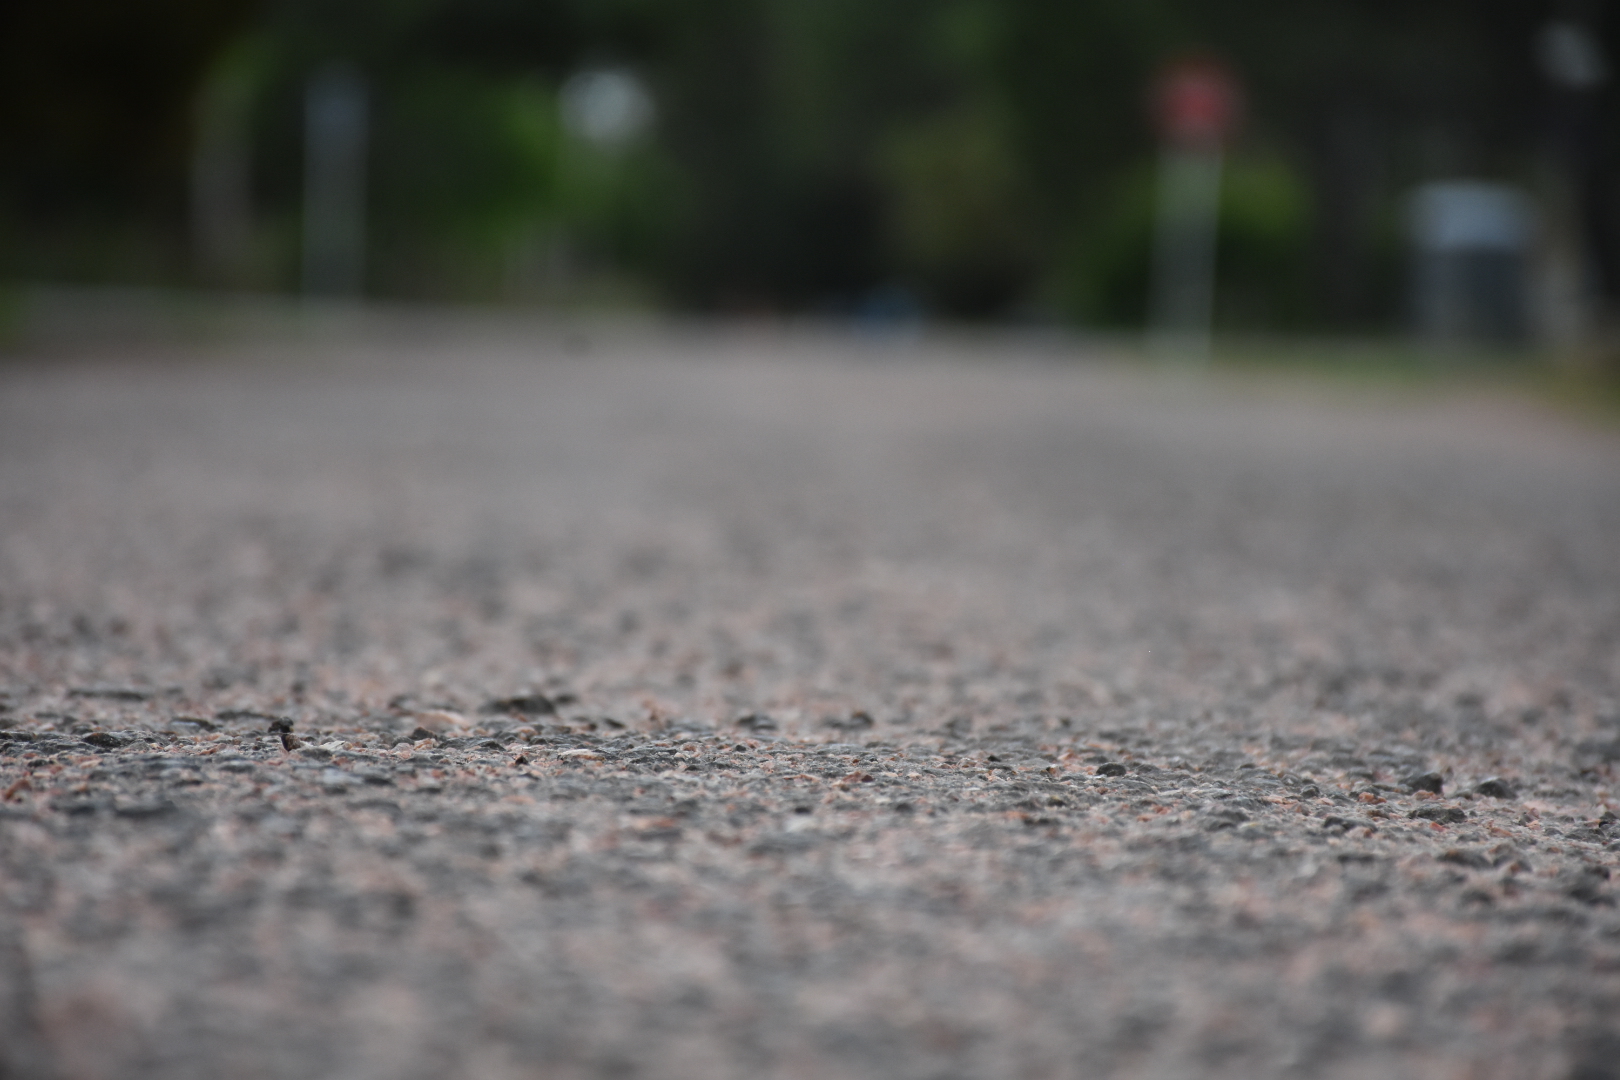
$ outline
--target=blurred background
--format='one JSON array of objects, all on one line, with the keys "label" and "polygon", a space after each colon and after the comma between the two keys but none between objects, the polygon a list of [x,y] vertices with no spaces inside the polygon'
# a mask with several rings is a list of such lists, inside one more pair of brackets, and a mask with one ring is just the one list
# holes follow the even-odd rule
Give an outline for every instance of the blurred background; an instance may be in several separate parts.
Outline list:
[{"label": "blurred background", "polygon": [[1190,54],[1221,63],[1241,92],[1240,116],[1226,133],[1218,212],[1213,321],[1221,331],[1429,334],[1560,345],[1601,336],[1620,295],[1620,126],[1610,65],[1620,54],[1620,22],[1609,5],[1488,0],[450,0],[10,0],[0,12],[0,276],[15,284],[119,284],[388,299],[911,320],[1006,320],[1104,329],[1142,326],[1149,310],[1160,137],[1151,112],[1156,73]]}]

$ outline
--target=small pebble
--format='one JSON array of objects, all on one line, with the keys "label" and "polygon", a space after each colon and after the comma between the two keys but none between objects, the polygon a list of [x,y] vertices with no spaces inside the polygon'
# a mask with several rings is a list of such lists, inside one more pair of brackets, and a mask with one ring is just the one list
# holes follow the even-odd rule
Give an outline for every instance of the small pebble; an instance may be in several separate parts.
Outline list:
[{"label": "small pebble", "polygon": [[1411,791],[1425,791],[1438,795],[1443,793],[1444,778],[1440,773],[1431,771],[1409,776],[1402,780],[1402,785]]},{"label": "small pebble", "polygon": [[413,719],[417,725],[417,730],[436,735],[449,731],[465,729],[472,725],[466,716],[446,710],[427,710],[413,714]]}]

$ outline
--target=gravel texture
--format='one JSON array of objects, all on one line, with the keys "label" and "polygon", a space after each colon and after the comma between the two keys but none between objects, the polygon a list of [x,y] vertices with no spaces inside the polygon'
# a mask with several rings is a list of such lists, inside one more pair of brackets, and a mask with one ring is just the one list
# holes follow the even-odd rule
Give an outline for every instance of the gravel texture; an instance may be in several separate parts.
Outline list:
[{"label": "gravel texture", "polygon": [[17,1078],[814,1078],[1321,1077],[1593,1080],[1620,1075],[1620,441],[1502,398],[1452,392],[1398,395],[1152,373],[1018,340],[881,343],[805,333],[607,330],[498,335],[418,323],[386,334],[185,354],[8,362],[0,390],[0,1077]]}]

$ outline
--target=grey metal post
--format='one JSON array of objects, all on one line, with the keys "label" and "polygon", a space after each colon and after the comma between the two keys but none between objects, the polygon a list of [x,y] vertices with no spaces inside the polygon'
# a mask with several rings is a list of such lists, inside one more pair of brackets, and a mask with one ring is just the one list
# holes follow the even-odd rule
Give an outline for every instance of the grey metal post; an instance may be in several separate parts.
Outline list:
[{"label": "grey metal post", "polygon": [[304,292],[310,296],[355,297],[362,291],[365,253],[366,169],[368,133],[368,94],[363,76],[351,64],[339,63],[323,68],[312,76],[305,91],[305,160],[302,267]]}]

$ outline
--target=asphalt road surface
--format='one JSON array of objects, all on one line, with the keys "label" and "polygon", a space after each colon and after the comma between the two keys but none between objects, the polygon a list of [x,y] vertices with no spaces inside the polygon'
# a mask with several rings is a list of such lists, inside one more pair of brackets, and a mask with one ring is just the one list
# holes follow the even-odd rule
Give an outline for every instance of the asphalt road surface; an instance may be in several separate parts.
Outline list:
[{"label": "asphalt road surface", "polygon": [[331,340],[8,359],[0,371],[0,1068],[6,1080],[163,1078],[1017,1080],[1105,1077],[1595,1080],[1620,1076],[1620,438],[1500,395],[1182,377],[1011,337],[899,343],[764,328],[477,331],[419,321]]}]

